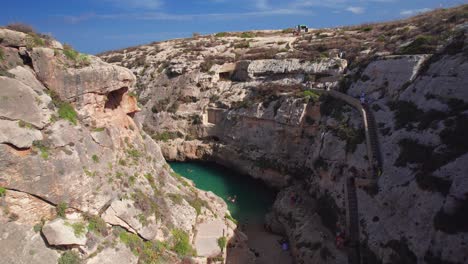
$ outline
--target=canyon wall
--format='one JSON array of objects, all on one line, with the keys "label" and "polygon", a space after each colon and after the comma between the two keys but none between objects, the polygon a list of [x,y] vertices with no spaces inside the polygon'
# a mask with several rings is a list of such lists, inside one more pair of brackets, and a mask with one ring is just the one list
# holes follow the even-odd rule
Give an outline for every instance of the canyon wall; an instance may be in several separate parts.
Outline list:
[{"label": "canyon wall", "polygon": [[[172,171],[162,155],[159,145],[145,133],[133,117],[140,110],[134,93],[136,78],[130,70],[106,63],[97,57],[78,53],[67,45],[62,45],[49,37],[0,28],[0,208],[0,247],[1,263],[52,263],[79,258],[85,263],[154,263],[158,261],[176,263],[187,257],[198,263],[206,263],[208,258],[224,258],[216,240],[223,236],[232,237],[235,224],[224,218],[229,213],[223,200],[212,193],[199,190],[190,182],[183,179]],[[202,232],[207,228],[213,228],[208,236]]]},{"label": "canyon wall", "polygon": [[[347,178],[356,179],[360,249],[362,257],[370,263],[463,263],[467,261],[466,249],[467,237],[466,214],[467,194],[465,161],[468,149],[465,143],[468,104],[467,79],[466,5],[448,10],[439,10],[402,21],[342,28],[314,30],[296,37],[286,31],[261,31],[246,33],[221,33],[189,39],[173,40],[108,52],[100,55],[105,61],[130,68],[137,77],[137,93],[143,109],[136,116],[147,133],[160,144],[163,155],[170,160],[212,160],[257,178],[281,190],[267,222],[272,231],[287,235],[292,244],[292,253],[298,263],[347,262],[347,251],[335,244],[336,232],[347,232]],[[366,110],[375,124],[370,128],[364,127],[363,111],[348,103],[364,94]],[[368,128],[376,134],[376,157],[369,157]],[[330,96],[329,90],[340,96]]]}]

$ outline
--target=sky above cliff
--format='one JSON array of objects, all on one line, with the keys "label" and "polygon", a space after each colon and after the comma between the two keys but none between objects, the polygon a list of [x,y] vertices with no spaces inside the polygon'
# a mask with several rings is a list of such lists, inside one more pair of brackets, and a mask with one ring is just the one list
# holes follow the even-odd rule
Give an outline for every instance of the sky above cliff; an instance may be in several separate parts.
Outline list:
[{"label": "sky above cliff", "polygon": [[189,37],[195,32],[205,34],[226,31],[242,31],[258,29],[282,29],[292,27],[298,24],[305,24],[313,28],[331,27],[398,19],[441,7],[446,8],[466,3],[465,0],[300,0],[281,1],[275,0],[239,0],[235,1],[221,0],[78,0],[73,1],[53,0],[17,0],[2,2],[1,7],[0,26],[13,22],[23,22],[31,25],[41,33],[49,33],[62,42],[69,43],[81,52],[94,53],[173,38]]}]

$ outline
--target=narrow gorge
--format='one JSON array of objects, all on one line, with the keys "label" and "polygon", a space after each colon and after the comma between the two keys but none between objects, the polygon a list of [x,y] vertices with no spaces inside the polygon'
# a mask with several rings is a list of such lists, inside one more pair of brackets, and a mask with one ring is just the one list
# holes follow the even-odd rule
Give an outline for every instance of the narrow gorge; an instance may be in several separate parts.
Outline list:
[{"label": "narrow gorge", "polygon": [[466,137],[468,133],[468,5],[437,10],[399,21],[315,30],[296,35],[292,30],[228,32],[158,42],[102,53],[95,56],[82,54],[45,36],[0,28],[0,256],[0,263],[56,263],[64,258],[78,258],[84,263],[318,263],[468,263],[468,147]]}]

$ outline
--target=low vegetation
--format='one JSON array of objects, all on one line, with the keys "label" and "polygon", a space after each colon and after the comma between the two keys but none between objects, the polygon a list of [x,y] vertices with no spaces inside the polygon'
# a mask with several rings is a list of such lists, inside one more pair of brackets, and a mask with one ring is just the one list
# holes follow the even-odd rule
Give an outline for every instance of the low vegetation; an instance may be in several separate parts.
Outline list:
[{"label": "low vegetation", "polygon": [[4,197],[6,194],[6,189],[4,187],[0,187],[0,197]]},{"label": "low vegetation", "polygon": [[62,254],[58,260],[58,264],[81,264],[82,262],[81,258],[77,252],[70,250]]},{"label": "low vegetation", "polygon": [[56,212],[58,217],[65,218],[66,214],[66,210],[68,209],[68,204],[64,202],[60,202],[56,207]]},{"label": "low vegetation", "polygon": [[73,223],[71,224],[67,222],[65,222],[65,225],[69,226],[73,229],[75,236],[80,237],[84,236],[86,232],[87,231],[86,226],[84,223],[80,222]]},{"label": "low vegetation", "polygon": [[67,102],[61,102],[58,106],[58,113],[60,118],[67,120],[74,125],[77,125],[77,113],[71,104]]},{"label": "low vegetation", "polygon": [[421,35],[417,37],[416,38],[416,39],[409,44],[403,47],[399,52],[401,54],[425,54],[434,53],[436,50],[438,42],[437,38],[433,36],[427,35]]},{"label": "low vegetation", "polygon": [[223,236],[223,237],[218,238],[217,242],[219,247],[223,253],[224,251],[224,250],[227,244],[227,238]]},{"label": "low vegetation", "polygon": [[88,215],[85,217],[88,222],[88,227],[87,227],[90,232],[93,232],[102,236],[106,236],[108,232],[107,229],[107,225],[105,221],[103,219],[96,215]]},{"label": "low vegetation", "polygon": [[115,230],[121,242],[125,244],[135,255],[139,257],[138,263],[166,263],[165,260],[164,252],[167,247],[165,243],[158,241],[145,241],[135,234],[130,233],[126,231],[121,228],[116,228]]},{"label": "low vegetation", "polygon": [[238,222],[234,217],[229,214],[226,213],[225,215],[225,219],[227,219],[234,223],[235,224],[239,223]]},{"label": "low vegetation", "polygon": [[41,141],[38,140],[33,142],[33,149],[35,152],[39,151],[42,158],[47,160],[49,157],[49,151],[50,151],[48,146],[42,141]]},{"label": "low vegetation", "polygon": [[68,44],[64,44],[63,47],[63,54],[64,54],[66,58],[75,63],[76,66],[86,66],[90,65],[91,62],[89,56],[85,54],[82,54],[75,50],[74,50],[72,46]]},{"label": "low vegetation", "polygon": [[180,229],[173,229],[171,233],[172,233],[172,245],[171,249],[179,255],[179,257],[192,256],[196,256],[196,254],[195,249],[193,249],[190,243],[188,233]]}]

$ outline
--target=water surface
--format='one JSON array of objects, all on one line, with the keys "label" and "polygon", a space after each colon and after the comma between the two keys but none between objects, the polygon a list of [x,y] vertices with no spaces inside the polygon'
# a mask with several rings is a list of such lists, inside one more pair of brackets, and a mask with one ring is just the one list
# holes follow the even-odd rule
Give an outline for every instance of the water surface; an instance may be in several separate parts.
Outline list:
[{"label": "water surface", "polygon": [[[265,215],[271,207],[274,201],[276,195],[275,191],[267,187],[262,181],[254,179],[248,176],[240,174],[227,168],[213,163],[187,162],[179,163],[175,162],[170,164],[174,171],[186,178],[191,179],[196,184],[197,188],[207,191],[211,191],[225,200],[228,205],[228,209],[233,217],[242,223],[248,223],[252,221],[262,221]],[[228,197],[233,197],[236,196],[236,202],[229,201]]]}]

